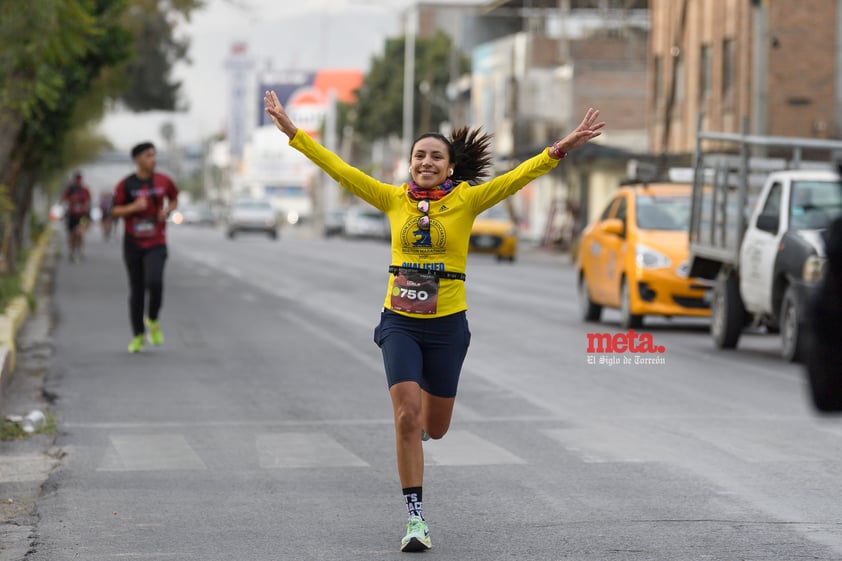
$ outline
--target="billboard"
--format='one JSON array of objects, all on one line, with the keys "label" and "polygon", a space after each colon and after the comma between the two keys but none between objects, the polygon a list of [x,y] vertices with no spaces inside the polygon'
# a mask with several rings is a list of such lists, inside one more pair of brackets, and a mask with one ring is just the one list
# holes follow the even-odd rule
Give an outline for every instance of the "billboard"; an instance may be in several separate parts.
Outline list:
[{"label": "billboard", "polygon": [[263,97],[266,90],[274,90],[292,121],[300,128],[315,138],[319,138],[321,127],[328,110],[331,91],[339,102],[352,103],[356,100],[355,90],[361,87],[364,76],[362,70],[346,69],[325,69],[316,71],[289,71],[275,72],[262,76],[259,81],[259,96],[258,127],[274,125],[263,109]]},{"label": "billboard", "polygon": [[246,106],[247,94],[243,84],[247,84],[247,79],[252,67],[252,61],[246,55],[247,45],[242,42],[236,42],[231,45],[230,52],[230,58],[225,62],[229,72],[229,113],[227,134],[232,155],[241,158],[246,140],[246,133],[245,126],[247,122],[244,110]]}]

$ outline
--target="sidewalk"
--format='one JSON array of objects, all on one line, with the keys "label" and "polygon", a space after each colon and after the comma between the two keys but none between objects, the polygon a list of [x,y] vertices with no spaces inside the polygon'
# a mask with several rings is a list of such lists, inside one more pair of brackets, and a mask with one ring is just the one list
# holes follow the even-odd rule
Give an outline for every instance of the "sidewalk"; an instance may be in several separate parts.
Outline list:
[{"label": "sidewalk", "polygon": [[[35,301],[35,311],[30,309],[25,297],[20,297],[7,309],[0,322],[2,328],[0,384],[0,420],[10,414],[24,414],[33,409],[48,410],[51,398],[44,392],[44,383],[53,353],[51,334],[53,323],[52,312],[52,287],[61,236],[59,232],[53,231],[42,237],[31,256],[24,273],[24,287]],[[55,435],[36,434],[24,440],[0,441],[0,561],[21,561],[30,548],[37,517],[35,506],[43,485],[52,469],[58,465],[60,453],[54,448]]]},{"label": "sidewalk", "polygon": [[[15,367],[16,359],[16,338],[30,314],[30,305],[26,296],[20,295],[12,300],[0,317],[0,398]],[[34,296],[34,292],[41,273],[43,260],[52,242],[57,236],[52,224],[50,224],[33,248],[21,274],[21,288],[24,293]]]}]

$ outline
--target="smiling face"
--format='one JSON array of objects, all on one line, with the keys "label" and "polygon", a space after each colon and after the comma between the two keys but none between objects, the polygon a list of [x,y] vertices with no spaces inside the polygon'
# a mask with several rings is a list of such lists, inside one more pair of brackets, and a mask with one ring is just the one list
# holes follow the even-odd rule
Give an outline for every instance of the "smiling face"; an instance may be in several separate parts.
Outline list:
[{"label": "smiling face", "polygon": [[430,137],[425,137],[418,140],[413,147],[410,165],[412,178],[419,187],[426,189],[432,189],[442,184],[449,177],[453,164],[450,160],[449,149],[446,143],[438,138]]}]

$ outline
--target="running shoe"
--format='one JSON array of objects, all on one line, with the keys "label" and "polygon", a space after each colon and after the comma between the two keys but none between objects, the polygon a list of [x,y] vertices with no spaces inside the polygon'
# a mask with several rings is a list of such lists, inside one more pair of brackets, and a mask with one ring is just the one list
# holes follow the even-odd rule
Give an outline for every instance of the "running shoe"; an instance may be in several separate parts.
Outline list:
[{"label": "running shoe", "polygon": [[146,325],[148,330],[147,333],[147,337],[151,345],[159,346],[162,345],[164,341],[164,337],[162,332],[159,326],[158,320],[154,320],[146,319]]},{"label": "running shoe", "polygon": [[422,441],[426,441],[430,440],[431,437],[430,436],[426,431],[427,430],[422,429],[421,438]]},{"label": "running shoe", "polygon": [[407,524],[407,532],[401,543],[401,552],[420,552],[428,550],[432,548],[429,529],[425,520],[419,516],[414,515],[409,517]]},{"label": "running shoe", "polygon": [[141,351],[144,345],[144,335],[142,334],[134,337],[131,341],[128,346],[128,351],[131,353],[137,353]]}]

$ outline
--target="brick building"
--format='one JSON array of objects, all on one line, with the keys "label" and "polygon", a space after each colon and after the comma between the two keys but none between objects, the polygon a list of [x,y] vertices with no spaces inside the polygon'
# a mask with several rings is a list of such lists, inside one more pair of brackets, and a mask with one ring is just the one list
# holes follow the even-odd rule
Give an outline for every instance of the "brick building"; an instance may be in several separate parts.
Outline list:
[{"label": "brick building", "polygon": [[626,176],[628,160],[647,157],[647,65],[649,17],[646,0],[498,0],[490,3],[482,13],[486,22],[511,17],[519,19],[522,30],[478,45],[472,50],[471,122],[481,123],[495,135],[494,150],[498,161],[506,169],[546,147],[554,139],[560,138],[578,125],[588,107],[598,107],[609,126],[596,141],[573,152],[559,170],[535,181],[512,199],[521,217],[521,231],[525,236],[546,241],[555,238],[555,224],[563,208],[577,208],[577,231],[596,215]]},{"label": "brick building", "polygon": [[839,72],[837,25],[840,0],[801,0],[797,2],[773,2],[766,0],[651,0],[651,28],[648,124],[650,149],[654,154],[689,154],[694,148],[696,123],[700,112],[704,112],[703,129],[713,131],[740,132],[743,118],[749,119],[751,133],[821,138],[839,138],[839,92],[836,83]]}]

